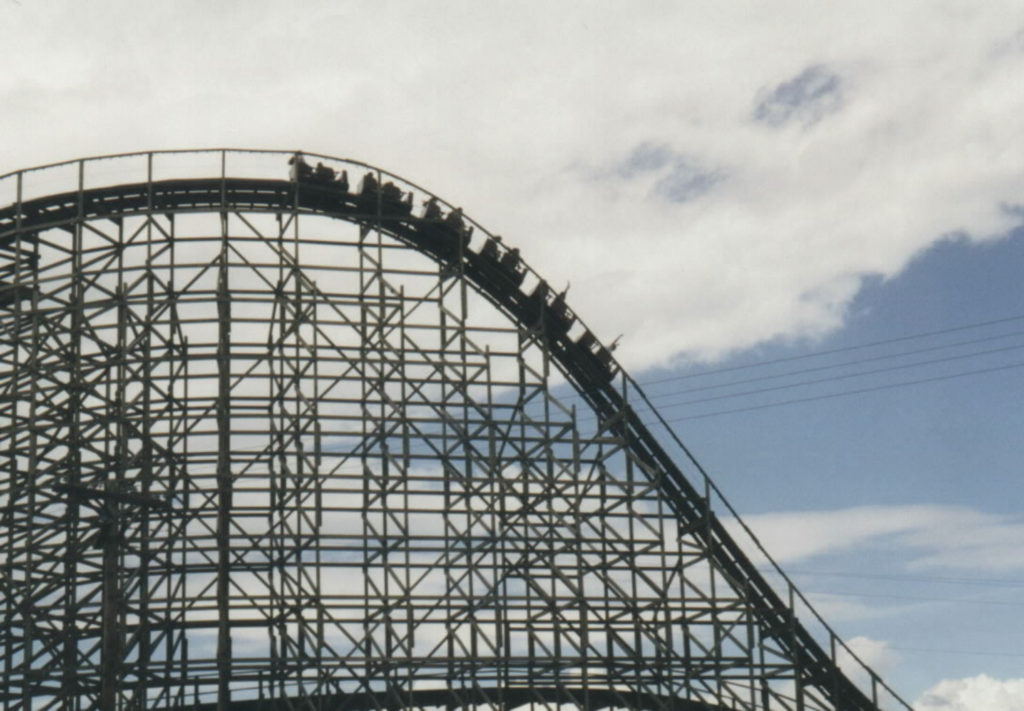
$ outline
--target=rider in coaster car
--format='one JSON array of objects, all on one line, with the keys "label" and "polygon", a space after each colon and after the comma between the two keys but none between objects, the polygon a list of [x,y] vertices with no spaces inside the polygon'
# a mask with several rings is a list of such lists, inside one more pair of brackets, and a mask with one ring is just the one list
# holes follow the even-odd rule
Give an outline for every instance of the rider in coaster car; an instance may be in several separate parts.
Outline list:
[{"label": "rider in coaster car", "polygon": [[361,194],[369,194],[377,191],[378,185],[373,173],[367,172],[363,179]]},{"label": "rider in coaster car", "polygon": [[401,202],[402,198],[402,192],[392,181],[388,181],[381,187],[381,195],[383,200],[395,203]]},{"label": "rider in coaster car", "polygon": [[301,152],[297,152],[287,161],[291,167],[290,174],[291,181],[299,181],[307,179],[312,175],[313,170],[305,161]]},{"label": "rider in coaster car", "polygon": [[460,207],[450,212],[445,218],[445,224],[453,228],[457,233],[462,234],[465,230],[465,225],[462,208]]},{"label": "rider in coaster car", "polygon": [[334,169],[324,165],[322,162],[318,162],[315,171],[314,177],[318,182],[329,183],[333,182],[335,177],[335,171]]},{"label": "rider in coaster car", "polygon": [[440,220],[442,216],[442,212],[436,197],[431,197],[423,203],[425,207],[424,209],[423,218],[430,220]]}]

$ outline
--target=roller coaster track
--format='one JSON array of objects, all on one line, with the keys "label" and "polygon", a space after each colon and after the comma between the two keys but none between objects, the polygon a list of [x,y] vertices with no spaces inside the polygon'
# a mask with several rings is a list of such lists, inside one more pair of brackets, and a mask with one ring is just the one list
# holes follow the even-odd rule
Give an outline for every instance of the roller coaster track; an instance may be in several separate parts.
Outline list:
[{"label": "roller coaster track", "polygon": [[[474,222],[474,232],[420,216],[378,190],[351,192],[336,184],[277,179],[233,177],[225,173],[218,176],[144,180],[92,188],[80,183],[76,189],[22,200],[20,193],[0,214],[0,292],[0,309],[8,313],[7,324],[30,318],[44,284],[32,279],[39,262],[35,246],[44,234],[60,230],[72,235],[98,220],[116,223],[135,217],[253,213],[320,216],[357,225],[361,237],[374,232],[420,252],[438,264],[441,275],[456,274],[507,317],[525,336],[543,347],[596,416],[602,432],[622,442],[640,468],[652,478],[678,522],[679,535],[699,548],[703,557],[733,589],[750,618],[747,633],[752,641],[747,665],[756,664],[754,649],[770,646],[785,663],[766,664],[753,672],[760,687],[747,703],[727,696],[712,704],[705,695],[693,700],[626,687],[625,682],[582,689],[569,680],[554,686],[492,688],[440,689],[320,694],[303,701],[286,697],[227,701],[226,685],[221,687],[218,703],[190,703],[189,708],[282,709],[295,707],[353,709],[485,705],[496,701],[508,709],[520,705],[569,703],[591,710],[617,707],[687,711],[741,708],[828,708],[856,711],[882,708],[881,694],[901,708],[910,708],[870,670],[862,669],[869,682],[863,690],[840,669],[840,656],[857,659],[826,625],[824,639],[811,633],[796,615],[797,602],[807,603],[790,582],[787,600],[778,594],[711,508],[717,491],[695,461],[688,464],[697,472],[695,485],[655,435],[641,421],[625,393],[642,400],[642,392],[558,294],[510,248]],[[423,198],[429,192],[373,167],[323,157],[341,167],[362,168],[376,175],[378,185],[392,179]],[[16,690],[18,655],[5,651],[9,703],[27,696]],[[785,693],[770,690],[775,678],[789,678],[792,688]],[[60,693],[52,688],[33,692],[55,699]],[[13,442],[12,423],[0,423]],[[21,179],[21,173],[0,178],[9,182]],[[16,641],[9,633],[7,641],[13,650]],[[2,588],[16,584],[8,578]],[[64,492],[76,493],[72,484]]]}]

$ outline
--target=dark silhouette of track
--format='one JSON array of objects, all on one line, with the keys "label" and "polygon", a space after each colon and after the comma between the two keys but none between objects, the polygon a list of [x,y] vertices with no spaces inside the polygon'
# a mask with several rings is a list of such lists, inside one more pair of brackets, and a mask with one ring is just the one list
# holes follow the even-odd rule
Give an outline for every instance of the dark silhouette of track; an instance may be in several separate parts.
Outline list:
[{"label": "dark silhouette of track", "polygon": [[[600,418],[627,441],[633,454],[653,471],[665,472],[660,486],[679,519],[680,528],[700,539],[720,570],[744,588],[763,635],[771,639],[793,659],[804,685],[815,685],[839,709],[870,711],[878,706],[837,669],[834,650],[826,651],[797,620],[712,512],[706,496],[692,485],[612,383],[618,369],[610,353],[587,329],[573,328],[577,318],[563,300],[519,258],[519,254],[488,235],[471,236],[471,232],[440,220],[414,215],[406,204],[389,198],[380,189],[354,193],[334,184],[229,177],[156,181],[77,191],[29,200],[0,210],[0,249],[15,253],[15,245],[29,243],[40,230],[70,227],[83,220],[115,219],[138,214],[232,211],[298,212],[323,215],[355,223],[364,231],[380,229],[443,264],[460,261],[467,277],[481,294],[522,327],[539,330],[559,366]],[[382,694],[348,694],[317,699],[317,708],[366,710],[399,708],[409,705],[450,708],[491,702],[497,698],[508,709],[530,703],[573,703],[591,711],[612,707],[706,711],[723,707],[645,694],[569,687],[530,689],[511,688],[470,691],[421,690],[392,697]],[[0,306],[32,297],[21,284],[13,285],[16,270],[32,269],[28,262],[0,276]],[[292,707],[287,698],[274,701],[235,701],[230,707],[242,711],[274,711]],[[214,703],[196,707],[214,709]]]}]

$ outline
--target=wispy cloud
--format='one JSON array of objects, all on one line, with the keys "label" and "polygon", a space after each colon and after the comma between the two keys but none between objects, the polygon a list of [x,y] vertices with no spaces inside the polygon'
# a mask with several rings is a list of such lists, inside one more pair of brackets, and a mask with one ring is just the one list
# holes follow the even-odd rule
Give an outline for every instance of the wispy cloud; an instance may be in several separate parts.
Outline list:
[{"label": "wispy cloud", "polygon": [[[916,570],[942,570],[991,573],[1024,570],[1024,550],[1020,544],[1024,537],[1024,518],[1016,516],[985,513],[963,507],[917,505],[864,507],[830,511],[771,513],[744,517],[745,521],[772,557],[781,564],[791,564],[856,549],[866,555],[872,547],[884,547],[887,551],[900,550],[908,568]],[[740,540],[744,538],[734,521],[730,526]]]}]

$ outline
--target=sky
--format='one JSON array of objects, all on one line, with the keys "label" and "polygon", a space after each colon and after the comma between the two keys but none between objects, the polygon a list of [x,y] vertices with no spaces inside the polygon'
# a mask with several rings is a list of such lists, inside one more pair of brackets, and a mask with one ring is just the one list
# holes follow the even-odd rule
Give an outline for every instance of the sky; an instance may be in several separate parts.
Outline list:
[{"label": "sky", "polygon": [[622,335],[617,355],[776,558],[842,633],[919,711],[1024,710],[1024,499],[1020,494],[1024,293],[1024,5],[1016,1],[706,2],[274,2],[267,0],[156,3],[0,0],[0,137],[0,173],[77,156],[195,146],[301,149],[375,164],[431,189],[522,250],[523,257],[552,283],[570,285],[570,304],[606,343]]}]

